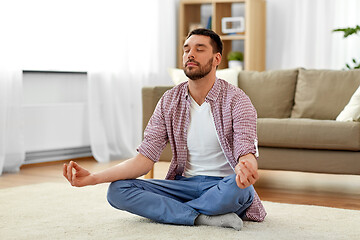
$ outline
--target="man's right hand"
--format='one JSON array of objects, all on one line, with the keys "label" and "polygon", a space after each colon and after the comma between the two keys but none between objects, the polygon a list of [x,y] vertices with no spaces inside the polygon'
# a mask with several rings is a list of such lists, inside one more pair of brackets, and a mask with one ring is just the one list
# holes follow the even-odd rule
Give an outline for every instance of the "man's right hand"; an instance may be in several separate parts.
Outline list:
[{"label": "man's right hand", "polygon": [[[87,170],[76,163],[77,162],[70,161],[70,163],[68,164],[64,164],[63,169],[63,174],[65,178],[69,181],[71,185],[77,187],[81,187],[89,185],[94,185],[96,184],[96,180],[93,174],[92,174]],[[72,170],[74,169],[75,171]]]},{"label": "man's right hand", "polygon": [[65,178],[69,181],[72,186],[81,187],[89,185],[93,185],[103,183],[113,182],[118,180],[129,179],[134,179],[139,177],[149,172],[152,168],[155,162],[151,160],[140,153],[133,158],[129,159],[109,168],[99,172],[95,173],[91,173],[76,163],[72,161],[68,164],[64,164],[63,169],[63,174]]}]

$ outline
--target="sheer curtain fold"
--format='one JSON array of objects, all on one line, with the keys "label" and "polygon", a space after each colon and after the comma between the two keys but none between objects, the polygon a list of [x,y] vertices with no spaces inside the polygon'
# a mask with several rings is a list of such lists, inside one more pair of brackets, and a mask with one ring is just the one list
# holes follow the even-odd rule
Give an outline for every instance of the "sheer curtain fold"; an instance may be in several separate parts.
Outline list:
[{"label": "sheer curtain fold", "polygon": [[350,63],[353,58],[360,58],[360,36],[354,36],[344,39],[342,34],[331,32],[337,28],[355,27],[360,24],[360,15],[358,14],[360,7],[360,1],[356,0],[267,0],[267,69],[282,69],[302,67],[308,68],[327,69],[341,69],[345,67],[345,63]]},{"label": "sheer curtain fold", "polygon": [[[124,158],[134,155],[134,149],[132,147],[135,140],[133,132],[134,128],[133,126],[135,121],[130,121],[133,117],[133,112],[131,108],[133,104],[132,97],[132,86],[131,82],[121,81],[120,73],[112,72],[109,71],[105,72],[89,72],[89,112],[90,139],[93,156],[100,162],[106,162],[114,158]],[[126,78],[124,75],[122,77]]]},{"label": "sheer curtain fold", "polygon": [[4,172],[15,172],[19,171],[19,168],[24,161],[25,157],[23,127],[22,102],[22,71],[18,70],[13,71],[9,70],[4,71],[0,70],[0,175]]},{"label": "sheer curtain fold", "polygon": [[171,81],[167,74],[167,68],[175,67],[176,55],[176,7],[177,1],[158,0],[156,1],[140,1],[143,6],[139,8],[139,4],[128,4],[123,17],[132,21],[118,22],[119,29],[123,29],[117,40],[118,48],[111,49],[108,59],[101,59],[102,63],[96,64],[102,69],[93,67],[88,73],[89,93],[89,119],[91,148],[96,161],[105,162],[115,159],[124,159],[135,155],[137,146],[141,143],[142,135],[142,107],[141,90],[143,86],[154,85],[172,85]]}]

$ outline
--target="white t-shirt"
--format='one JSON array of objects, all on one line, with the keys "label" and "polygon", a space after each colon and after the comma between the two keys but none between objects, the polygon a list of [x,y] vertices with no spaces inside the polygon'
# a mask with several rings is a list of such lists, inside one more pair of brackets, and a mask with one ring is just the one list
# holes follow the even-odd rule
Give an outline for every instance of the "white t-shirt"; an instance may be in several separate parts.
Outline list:
[{"label": "white t-shirt", "polygon": [[223,152],[218,138],[211,110],[210,103],[205,102],[200,106],[190,97],[191,101],[190,112],[190,120],[187,138],[188,154],[189,154],[187,163],[185,169],[185,176],[188,177],[199,175],[215,176],[224,177],[234,173]]}]

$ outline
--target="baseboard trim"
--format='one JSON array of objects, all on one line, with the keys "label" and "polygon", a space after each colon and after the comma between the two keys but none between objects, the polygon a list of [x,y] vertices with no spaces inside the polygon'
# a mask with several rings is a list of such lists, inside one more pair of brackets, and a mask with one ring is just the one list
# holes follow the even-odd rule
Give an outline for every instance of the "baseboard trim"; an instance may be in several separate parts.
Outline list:
[{"label": "baseboard trim", "polygon": [[86,157],[91,157],[92,155],[90,146],[84,146],[86,147],[70,148],[56,149],[52,150],[38,151],[26,152],[24,165],[25,164],[30,164],[48,162],[77,158]]}]

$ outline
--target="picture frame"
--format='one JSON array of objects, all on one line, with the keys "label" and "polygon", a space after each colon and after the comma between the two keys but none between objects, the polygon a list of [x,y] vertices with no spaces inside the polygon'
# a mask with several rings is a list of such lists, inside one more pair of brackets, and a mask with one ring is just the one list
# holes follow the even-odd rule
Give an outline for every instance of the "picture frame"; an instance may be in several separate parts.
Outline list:
[{"label": "picture frame", "polygon": [[225,17],[221,19],[222,25],[222,33],[226,34],[243,33],[245,32],[245,21],[244,17]]}]

